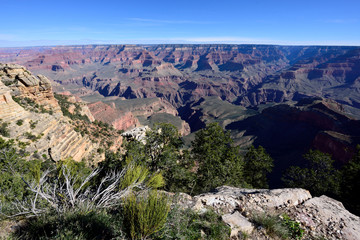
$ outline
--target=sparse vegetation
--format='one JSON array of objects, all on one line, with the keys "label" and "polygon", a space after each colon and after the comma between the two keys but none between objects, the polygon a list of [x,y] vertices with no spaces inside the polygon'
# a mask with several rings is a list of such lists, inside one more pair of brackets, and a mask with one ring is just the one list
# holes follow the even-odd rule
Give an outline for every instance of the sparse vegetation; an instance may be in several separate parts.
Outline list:
[{"label": "sparse vegetation", "polygon": [[299,223],[293,220],[286,214],[280,216],[276,215],[271,215],[264,213],[253,213],[251,218],[253,222],[259,226],[264,227],[268,235],[275,237],[275,236],[283,239],[302,239],[305,230],[301,228]]},{"label": "sparse vegetation", "polygon": [[37,136],[31,133],[31,132],[28,132],[24,133],[24,135],[25,137],[33,142],[34,142],[40,139],[43,135],[43,133],[42,133],[38,135]]},{"label": "sparse vegetation", "polygon": [[21,119],[19,121],[18,119],[16,123],[18,126],[22,126],[23,122],[23,120]]},{"label": "sparse vegetation", "polygon": [[8,128],[9,124],[10,123],[4,122],[0,119],[0,135],[1,135],[5,137],[9,137],[10,136],[10,132]]},{"label": "sparse vegetation", "polygon": [[259,226],[263,227],[269,235],[274,237],[275,236],[279,237],[283,239],[287,239],[289,235],[287,228],[281,223],[281,218],[280,220],[279,216],[273,215],[268,215],[265,213],[254,213],[251,219],[255,223]]},{"label": "sparse vegetation", "polygon": [[[58,103],[64,116],[66,116],[73,120],[80,120],[84,121],[88,123],[90,122],[89,118],[85,115],[82,115],[81,112],[81,108],[79,104],[77,103],[73,103],[68,101],[68,97],[60,94],[56,94],[55,92],[54,96],[58,101]],[[72,114],[71,112],[70,114],[69,109],[72,104],[73,106],[74,104],[75,108]]]},{"label": "sparse vegetation", "polygon": [[281,217],[282,221],[281,221],[282,223],[288,230],[290,237],[294,239],[302,239],[302,238],[304,234],[304,229],[300,227],[300,223],[295,221],[291,219],[290,218],[288,215],[284,214]]},{"label": "sparse vegetation", "polygon": [[35,122],[31,120],[30,119],[29,125],[30,123],[30,128],[33,129],[35,129],[38,122],[39,121],[35,121]]},{"label": "sparse vegetation", "polygon": [[195,240],[199,239],[220,240],[228,240],[230,236],[230,227],[223,223],[220,216],[211,210],[207,210],[206,212],[202,213],[198,213],[188,208],[186,209],[181,209],[179,206],[175,205],[169,213],[168,219],[163,229],[159,233],[155,235],[155,239],[163,240],[170,239],[180,239]]}]

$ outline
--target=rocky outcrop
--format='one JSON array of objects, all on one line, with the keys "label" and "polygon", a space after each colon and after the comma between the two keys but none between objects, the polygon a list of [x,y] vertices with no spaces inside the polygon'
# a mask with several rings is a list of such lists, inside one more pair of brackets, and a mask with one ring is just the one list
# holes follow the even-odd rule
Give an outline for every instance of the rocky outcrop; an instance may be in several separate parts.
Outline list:
[{"label": "rocky outcrop", "polygon": [[72,114],[74,114],[76,109],[76,108],[80,108],[79,113],[81,115],[87,116],[90,121],[91,122],[95,121],[95,119],[87,105],[87,103],[83,102],[80,98],[72,95],[69,91],[64,91],[66,92],[62,92],[56,93],[60,95],[66,96],[68,102],[73,103],[73,104],[68,107],[68,111]]},{"label": "rocky outcrop", "polygon": [[170,114],[174,116],[177,116],[178,114],[177,110],[170,103],[163,99],[159,98],[149,98],[145,100],[137,100],[135,103],[135,100],[126,101],[122,101],[122,105],[120,101],[116,101],[115,104],[121,110],[123,109],[129,111],[135,116],[149,117],[150,116],[156,113],[156,114],[161,113],[165,113]]},{"label": "rocky outcrop", "polygon": [[1,119],[6,122],[9,122],[17,120],[30,114],[23,108],[15,102],[12,98],[11,94],[11,90],[7,87],[6,87],[2,81],[0,81],[0,119]]},{"label": "rocky outcrop", "polygon": [[354,240],[359,238],[360,228],[360,218],[351,213],[345,209],[341,202],[335,200],[326,196],[321,196],[310,199],[302,204],[293,209],[289,209],[288,211],[292,216],[309,229],[310,234],[314,236],[319,235],[327,236],[327,239],[352,239]]},{"label": "rocky outcrop", "polygon": [[232,230],[231,234],[234,239],[241,239],[241,232],[246,232],[250,239],[269,239],[269,235],[254,221],[253,217],[257,214],[276,215],[287,214],[292,219],[299,222],[301,227],[305,230],[305,235],[304,239],[317,239],[320,237],[327,239],[346,239],[353,240],[358,239],[360,232],[360,218],[348,212],[340,202],[325,196],[317,197],[313,198],[307,190],[301,189],[275,189],[271,190],[265,189],[245,189],[223,186],[210,193],[206,193],[193,197],[182,195],[182,200],[179,204],[197,211],[202,212],[210,208],[221,214],[224,222],[228,224]]},{"label": "rocky outcrop", "polygon": [[147,126],[142,126],[144,127],[140,127],[134,128],[130,130],[123,133],[122,134],[123,137],[127,139],[131,140],[131,139],[139,141],[145,144],[145,142],[146,132],[150,130],[151,129]]},{"label": "rocky outcrop", "polygon": [[37,103],[37,104],[42,105],[45,109],[50,110],[54,112],[61,112],[60,108],[57,102],[54,97],[49,79],[42,75],[35,76],[29,72],[26,68],[15,64],[0,64],[0,76],[2,77],[2,81],[12,89],[12,95],[30,99]]},{"label": "rocky outcrop", "polygon": [[140,125],[138,119],[130,112],[124,112],[115,108],[115,107],[109,105],[102,102],[97,102],[88,105],[89,110],[96,120],[101,121],[107,123],[111,125],[116,129],[121,130],[126,130]]},{"label": "rocky outcrop", "polygon": [[193,198],[194,202],[194,209],[200,210],[206,206],[210,206],[218,211],[225,213],[231,213],[238,210],[247,215],[251,212],[256,211],[273,211],[284,208],[293,207],[311,198],[309,191],[302,189],[276,189],[272,190],[262,189],[243,189],[223,186],[225,187],[217,188],[215,192],[200,195]]},{"label": "rocky outcrop", "polygon": [[[70,157],[77,161],[88,157],[97,149],[97,145],[93,143],[87,136],[83,136],[79,133],[75,131],[70,119],[63,116],[57,101],[54,97],[49,80],[42,76],[35,77],[23,67],[15,65],[1,64],[0,67],[0,100],[0,118],[5,122],[9,123],[9,130],[10,138],[15,139],[19,146],[23,146],[25,151],[31,154],[30,158],[41,158],[42,155],[50,156],[56,161]],[[15,95],[21,105],[20,105],[12,99]],[[31,103],[31,109],[25,104]]]}]

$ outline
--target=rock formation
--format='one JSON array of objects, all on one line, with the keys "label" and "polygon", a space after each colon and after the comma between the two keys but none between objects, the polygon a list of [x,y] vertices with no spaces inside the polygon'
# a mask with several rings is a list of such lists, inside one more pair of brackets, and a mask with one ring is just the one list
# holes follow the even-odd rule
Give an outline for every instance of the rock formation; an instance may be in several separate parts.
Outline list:
[{"label": "rock formation", "polygon": [[89,110],[96,120],[101,121],[107,123],[111,125],[116,129],[121,130],[126,130],[140,125],[140,124],[137,118],[135,118],[131,112],[124,112],[115,108],[115,107],[109,105],[102,102],[96,102],[88,105]]},{"label": "rock formation", "polygon": [[189,207],[199,212],[203,212],[210,208],[221,214],[223,221],[230,225],[232,229],[232,235],[234,239],[241,239],[241,232],[246,232],[250,239],[270,239],[264,228],[260,227],[253,219],[255,214],[277,215],[286,214],[292,219],[299,222],[302,228],[306,230],[304,239],[317,239],[321,237],[328,239],[344,239],[353,240],[358,239],[360,232],[360,218],[347,211],[341,203],[326,196],[316,197],[312,197],[308,191],[303,189],[275,189],[271,190],[265,189],[244,189],[225,186],[218,188],[212,192],[203,194],[193,197],[182,194],[179,204],[185,207]]},{"label": "rock formation", "polygon": [[12,89],[12,95],[30,99],[34,101],[38,104],[43,106],[46,110],[51,110],[54,112],[60,112],[59,106],[54,98],[50,81],[46,77],[42,75],[35,76],[30,73],[27,69],[21,66],[14,64],[0,64],[0,76],[2,77],[2,81]]},{"label": "rock formation", "polygon": [[33,71],[50,77],[63,86],[78,94],[81,87],[95,91],[104,96],[114,96],[123,97],[127,99],[160,97],[165,99],[174,106],[178,107],[192,101],[196,101],[205,96],[217,96],[224,100],[246,106],[269,102],[283,102],[289,100],[298,100],[304,96],[317,96],[331,98],[351,106],[360,107],[360,99],[357,94],[359,86],[359,61],[360,51],[358,47],[332,46],[282,46],[260,45],[172,45],[163,45],[141,46],[136,45],[84,46],[69,46],[30,48],[25,51],[16,48],[0,52],[0,60],[12,61],[24,65]]},{"label": "rock formation", "polygon": [[64,96],[67,96],[67,101],[68,101],[73,104],[68,107],[70,108],[66,109],[72,114],[76,113],[75,112],[76,107],[79,107],[80,109],[79,114],[83,115],[88,117],[88,118],[91,122],[95,121],[95,119],[91,112],[86,103],[81,100],[81,98],[74,96],[68,91],[63,92],[57,93]]},{"label": "rock formation", "polygon": [[139,141],[145,144],[145,142],[146,132],[150,130],[151,129],[147,126],[142,126],[144,127],[140,127],[134,128],[130,130],[123,133],[122,132],[122,136],[126,138],[131,140],[132,139]]},{"label": "rock formation", "polygon": [[[29,158],[39,158],[45,154],[48,158],[50,154],[55,161],[70,157],[78,161],[89,156],[97,149],[97,145],[91,142],[89,138],[75,131],[70,119],[63,116],[57,101],[54,97],[49,80],[43,76],[36,77],[23,67],[17,65],[7,64],[0,64],[0,97],[1,101],[0,108],[0,117],[3,122],[9,123],[8,129],[12,139],[16,139],[16,143],[20,146],[24,146],[24,151],[34,154]],[[16,98],[17,102],[12,99]]]}]

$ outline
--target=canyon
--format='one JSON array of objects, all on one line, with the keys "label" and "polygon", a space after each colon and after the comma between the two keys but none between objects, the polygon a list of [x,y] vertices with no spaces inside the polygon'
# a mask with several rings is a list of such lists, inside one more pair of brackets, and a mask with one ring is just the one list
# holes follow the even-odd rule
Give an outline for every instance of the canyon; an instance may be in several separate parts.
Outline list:
[{"label": "canyon", "polygon": [[315,96],[329,98],[353,107],[358,107],[360,102],[358,95],[360,56],[360,51],[359,47],[312,46],[240,45],[89,45],[81,46],[38,47],[19,49],[0,49],[0,62],[12,62],[20,64],[37,74],[45,75],[61,86],[80,96],[91,95],[96,92],[105,97],[116,96],[127,99],[140,98],[160,98],[164,99],[174,106],[178,107],[206,96],[217,96],[229,102],[244,106],[251,106],[271,102],[282,102],[290,100],[298,100],[305,96]]},{"label": "canyon", "polygon": [[[274,168],[269,178],[270,188],[283,188],[280,180],[284,170],[293,165],[304,166],[302,155],[310,149],[316,149],[331,154],[336,161],[335,165],[339,168],[354,156],[360,143],[360,100],[359,96],[360,64],[360,47],[238,45],[118,45],[92,46],[70,46],[0,49],[0,62],[10,62],[0,65],[0,123],[7,126],[9,131],[4,138],[13,140],[19,148],[31,154],[28,159],[49,158],[54,161],[72,157],[76,161],[86,160],[92,164],[105,159],[104,149],[120,150],[124,138],[133,138],[142,141],[148,128],[159,122],[168,122],[176,126],[183,138],[185,146],[189,146],[196,132],[210,123],[217,122],[223,128],[229,131],[240,151],[245,152],[250,145],[263,146],[274,160]],[[316,239],[321,236],[331,239],[356,239],[359,232],[359,218],[345,209],[342,203],[326,196],[314,197],[305,189],[246,189],[223,186],[194,197],[180,192],[177,205],[203,213],[209,208],[221,215],[222,220],[231,227],[231,234],[234,239],[240,239],[242,232],[255,239],[268,239],[268,233],[254,223],[254,213],[261,212],[288,215],[303,226],[307,238]]]},{"label": "canyon", "polygon": [[35,74],[48,76],[55,92],[66,92],[84,102],[95,119],[109,124],[117,130],[127,130],[139,126],[152,125],[157,122],[168,122],[174,124],[182,134],[187,145],[192,141],[195,132],[211,122],[217,122],[224,128],[230,131],[236,144],[245,150],[252,144],[264,146],[282,168],[274,171],[279,173],[290,164],[301,164],[300,156],[310,149],[314,148],[332,154],[340,166],[351,159],[360,141],[358,137],[360,111],[360,48],[348,46],[288,46],[266,45],[190,45],[164,44],[162,45],[93,45],[16,48],[0,49],[0,62],[10,62],[23,65]]}]

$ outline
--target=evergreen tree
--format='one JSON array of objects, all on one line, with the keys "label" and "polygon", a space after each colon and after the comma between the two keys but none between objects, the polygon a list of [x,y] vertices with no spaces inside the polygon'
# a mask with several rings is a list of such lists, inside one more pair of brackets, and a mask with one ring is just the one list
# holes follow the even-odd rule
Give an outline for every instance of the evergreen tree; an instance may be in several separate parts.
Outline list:
[{"label": "evergreen tree", "polygon": [[356,193],[360,188],[360,147],[358,144],[357,148],[359,152],[354,156],[352,160],[343,167],[341,173],[342,173],[341,194],[341,198],[345,205],[352,211],[359,216],[360,212],[360,205],[359,200],[357,194],[353,194]]},{"label": "evergreen tree", "polygon": [[317,150],[311,150],[303,156],[306,161],[307,159],[307,168],[293,167],[295,166],[290,167],[283,178],[283,180],[287,186],[292,187],[297,187],[304,188],[310,191],[313,195],[318,196],[325,194],[325,195],[332,196],[339,194],[340,184],[340,172],[335,169],[333,165],[334,161],[329,154],[321,152]]},{"label": "evergreen tree", "polygon": [[194,160],[198,163],[196,192],[206,192],[218,186],[225,185],[241,186],[245,183],[242,175],[243,171],[243,161],[239,153],[238,147],[232,147],[233,142],[229,132],[225,131],[216,123],[211,123],[205,128],[197,132],[195,136],[195,139],[192,143],[192,152]]},{"label": "evergreen tree", "polygon": [[273,167],[273,160],[270,155],[266,153],[265,149],[261,146],[257,148],[251,146],[245,156],[244,159],[245,164],[244,169],[244,174],[246,182],[250,184],[256,188],[268,188],[267,178],[267,174],[271,172]]}]

